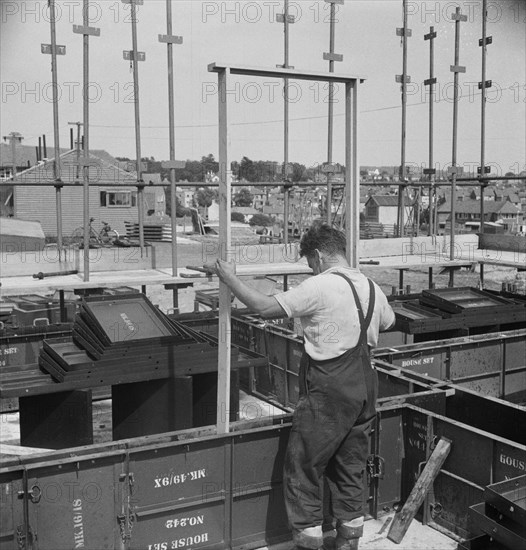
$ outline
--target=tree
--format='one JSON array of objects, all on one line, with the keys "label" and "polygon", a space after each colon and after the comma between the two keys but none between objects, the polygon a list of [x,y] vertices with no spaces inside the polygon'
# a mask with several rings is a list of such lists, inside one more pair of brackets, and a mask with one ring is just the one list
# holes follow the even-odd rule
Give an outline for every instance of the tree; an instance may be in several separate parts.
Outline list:
[{"label": "tree", "polygon": [[246,188],[241,188],[239,192],[235,193],[233,199],[236,206],[244,207],[248,207],[252,205],[254,197],[250,190]]},{"label": "tree", "polygon": [[[176,217],[191,216],[191,210],[181,205],[179,198],[176,195]],[[166,209],[166,214],[171,217],[171,189],[170,185],[165,187]]]},{"label": "tree", "polygon": [[199,189],[195,195],[195,199],[198,205],[202,207],[207,208],[211,205],[213,201],[217,196],[217,191],[214,190],[207,187]]},{"label": "tree", "polygon": [[262,214],[254,214],[248,223],[252,226],[263,226],[265,227],[270,226],[274,223],[272,218],[266,215]]},{"label": "tree", "polygon": [[258,174],[255,166],[253,161],[248,158],[249,157],[244,156],[241,161],[239,165],[239,170],[238,174],[241,181],[243,179],[250,182],[254,182],[258,180]]},{"label": "tree", "polygon": [[231,221],[234,222],[238,222],[245,223],[245,216],[240,212],[231,212]]},{"label": "tree", "polygon": [[211,172],[215,174],[219,173],[219,163],[215,159],[213,154],[209,154],[208,156],[202,156],[200,164],[201,164],[203,173]]}]

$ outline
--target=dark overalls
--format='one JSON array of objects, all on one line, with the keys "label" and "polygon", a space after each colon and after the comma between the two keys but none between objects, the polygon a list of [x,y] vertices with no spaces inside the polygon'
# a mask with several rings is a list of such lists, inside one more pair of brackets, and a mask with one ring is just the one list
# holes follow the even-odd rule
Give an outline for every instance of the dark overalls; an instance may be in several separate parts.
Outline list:
[{"label": "dark overalls", "polygon": [[[367,340],[367,331],[374,310],[375,294],[373,283],[369,280],[370,296],[368,309],[365,319],[355,287],[350,280],[340,273],[334,273],[345,279],[351,287],[360,321],[360,336],[357,345],[336,358],[317,362],[304,353],[300,369],[300,395],[294,415],[284,466],[285,502],[290,526],[296,534],[309,527],[323,525],[323,480],[325,474],[331,493],[330,503],[332,516],[341,523],[363,516],[363,473],[368,452],[368,438],[367,431],[375,414],[378,381],[376,371],[372,368]],[[296,545],[317,548],[317,542],[299,537],[295,539]]]}]

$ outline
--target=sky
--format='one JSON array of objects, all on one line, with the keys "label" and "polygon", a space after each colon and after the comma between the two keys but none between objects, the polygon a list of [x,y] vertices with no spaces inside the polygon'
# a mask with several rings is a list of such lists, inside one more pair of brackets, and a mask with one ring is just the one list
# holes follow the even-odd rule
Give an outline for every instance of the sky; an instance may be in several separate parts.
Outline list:
[{"label": "sky", "polygon": [[[183,44],[174,46],[176,159],[197,159],[210,153],[218,156],[218,117],[217,76],[206,69],[211,62],[273,68],[284,61],[283,25],[274,20],[283,10],[283,0],[227,1],[173,0],[173,34],[183,37]],[[408,25],[413,35],[408,40],[408,93],[406,157],[408,164],[427,167],[429,95],[422,82],[429,77],[429,42],[423,38],[433,24],[436,31],[434,72],[438,82],[434,106],[434,156],[436,168],[448,166],[452,160],[453,81],[455,26],[450,17],[458,5],[469,19],[460,28],[460,63],[467,71],[459,74],[458,162],[469,170],[480,164],[481,96],[476,84],[481,80],[481,30],[482,1],[407,1]],[[400,165],[401,129],[401,93],[394,76],[402,73],[402,46],[395,29],[402,26],[402,0],[347,0],[337,8],[334,51],[343,55],[343,62],[335,63],[336,73],[366,77],[360,89],[359,156],[361,165]],[[48,1],[0,0],[0,23],[1,89],[0,136],[20,131],[25,145],[37,145],[39,135],[46,134],[48,149],[53,141],[51,56],[40,53],[41,43],[51,43]],[[494,85],[488,92],[486,128],[486,161],[495,173],[526,171],[526,0],[488,0],[487,32],[494,40],[487,48],[487,77]],[[123,51],[132,49],[130,7],[119,0],[90,0],[90,25],[101,29],[100,37],[90,37],[90,148],[106,150],[114,156],[136,157],[131,62],[123,60]],[[283,160],[283,98],[280,80],[236,76],[231,78],[229,107],[230,159]],[[146,0],[138,9],[138,49],[146,53],[146,61],[138,63],[142,157],[169,159],[167,64],[167,46],[158,42],[158,34],[166,34],[166,0]],[[322,83],[291,81],[289,160],[313,166],[327,159],[327,87]],[[82,120],[82,36],[72,33],[72,24],[82,24],[82,0],[57,0],[57,44],[66,46],[66,56],[58,56],[60,146],[69,146],[69,122]],[[329,52],[329,4],[315,0],[290,0],[290,13],[297,19],[290,27],[289,63],[299,70],[328,72],[328,62],[323,60],[323,52]],[[333,161],[344,163],[343,90],[336,89]]]}]

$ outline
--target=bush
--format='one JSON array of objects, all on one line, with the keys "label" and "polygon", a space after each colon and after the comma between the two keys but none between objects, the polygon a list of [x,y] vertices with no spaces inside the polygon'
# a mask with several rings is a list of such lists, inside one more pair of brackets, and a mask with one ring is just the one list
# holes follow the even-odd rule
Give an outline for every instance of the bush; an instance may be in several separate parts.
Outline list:
[{"label": "bush", "polygon": [[245,223],[245,215],[240,212],[231,212],[231,221]]},{"label": "bush", "polygon": [[254,214],[250,220],[249,224],[252,226],[262,226],[266,227],[271,226],[273,225],[273,221],[272,218],[263,214]]}]

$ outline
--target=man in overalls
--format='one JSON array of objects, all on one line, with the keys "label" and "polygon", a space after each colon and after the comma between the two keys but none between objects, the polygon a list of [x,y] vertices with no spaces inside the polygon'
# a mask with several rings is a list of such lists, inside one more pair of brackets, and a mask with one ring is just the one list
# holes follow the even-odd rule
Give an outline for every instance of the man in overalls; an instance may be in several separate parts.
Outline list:
[{"label": "man in overalls", "polygon": [[364,516],[363,503],[363,474],[368,453],[368,429],[374,417],[377,392],[377,375],[370,362],[369,350],[377,344],[379,331],[388,329],[394,324],[395,316],[384,294],[377,285],[349,265],[346,259],[345,235],[327,224],[315,223],[303,236],[300,243],[300,255],[306,258],[315,276],[307,279],[295,288],[272,296],[263,295],[237,278],[231,265],[218,260],[213,269],[234,294],[252,310],[267,318],[299,317],[303,328],[305,352],[301,362],[299,381],[300,397],[295,410],[285,461],[284,473],[285,503],[296,548],[316,550],[323,546],[323,484],[325,475],[331,494],[331,512],[337,523],[336,549],[341,550],[356,550],[363,531]]}]

